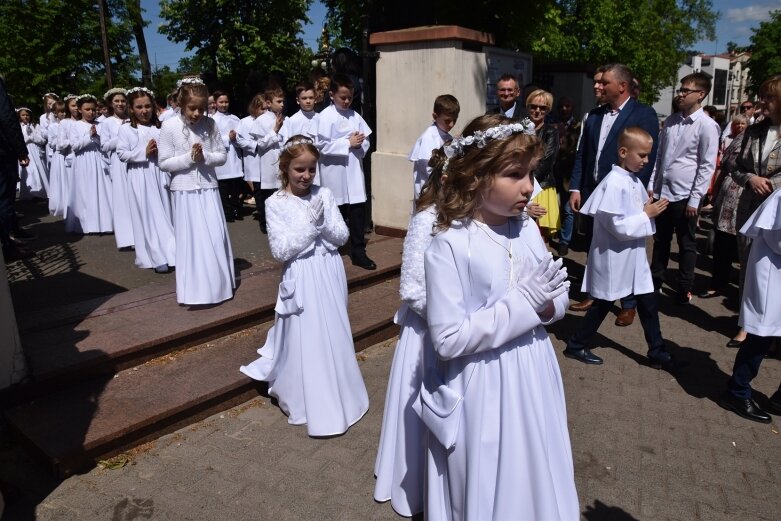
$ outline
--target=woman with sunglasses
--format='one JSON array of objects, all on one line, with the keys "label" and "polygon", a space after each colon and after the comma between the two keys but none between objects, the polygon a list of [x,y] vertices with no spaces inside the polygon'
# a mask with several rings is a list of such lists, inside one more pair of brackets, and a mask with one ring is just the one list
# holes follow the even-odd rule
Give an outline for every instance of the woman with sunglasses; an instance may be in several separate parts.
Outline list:
[{"label": "woman with sunglasses", "polygon": [[557,127],[552,124],[546,124],[545,120],[553,105],[553,97],[551,93],[540,88],[531,92],[526,99],[526,108],[530,119],[535,125],[536,135],[542,140],[544,147],[544,153],[535,170],[534,175],[542,190],[533,200],[528,209],[529,215],[535,217],[546,244],[551,236],[560,229],[559,206],[554,169],[559,150],[559,135]]}]

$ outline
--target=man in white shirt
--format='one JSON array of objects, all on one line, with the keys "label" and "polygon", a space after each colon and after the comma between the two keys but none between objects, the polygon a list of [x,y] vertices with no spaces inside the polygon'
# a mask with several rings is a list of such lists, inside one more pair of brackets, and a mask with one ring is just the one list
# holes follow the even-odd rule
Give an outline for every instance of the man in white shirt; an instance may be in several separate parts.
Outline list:
[{"label": "man in white shirt", "polygon": [[520,89],[517,79],[511,74],[506,73],[501,76],[497,82],[497,94],[499,101],[499,107],[491,112],[505,115],[506,117],[519,120],[523,113],[522,107],[518,105],[517,101],[520,95]]},{"label": "man in white shirt", "polygon": [[667,117],[660,135],[656,165],[648,186],[655,199],[669,199],[669,208],[656,221],[651,268],[655,288],[660,289],[669,259],[672,236],[675,231],[679,248],[679,271],[677,283],[678,299],[681,304],[690,303],[697,253],[695,236],[700,205],[715,170],[719,141],[720,128],[702,109],[701,103],[711,89],[711,81],[708,75],[699,72],[683,77],[677,98],[679,112]]}]

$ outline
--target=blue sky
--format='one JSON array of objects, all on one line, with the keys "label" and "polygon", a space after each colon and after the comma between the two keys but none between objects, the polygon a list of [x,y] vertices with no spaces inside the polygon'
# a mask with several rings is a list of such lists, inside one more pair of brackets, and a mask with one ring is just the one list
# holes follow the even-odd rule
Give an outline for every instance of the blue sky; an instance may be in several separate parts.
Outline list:
[{"label": "blue sky", "polygon": [[728,0],[712,0],[714,9],[721,12],[721,16],[717,23],[716,30],[717,41],[701,41],[696,43],[693,48],[707,54],[717,54],[726,52],[727,41],[733,41],[739,45],[748,45],[753,28],[757,28],[762,20],[766,19],[769,11],[781,9],[781,0],[750,0],[746,1]]},{"label": "blue sky", "polygon": [[[748,44],[752,29],[758,26],[760,21],[764,19],[769,11],[781,8],[781,0],[712,0],[714,9],[720,11],[721,15],[716,27],[717,41],[699,41],[692,47],[707,54],[725,53],[727,41],[733,41],[741,45]],[[170,42],[156,31],[160,23],[159,12],[159,0],[142,0],[141,4],[145,10],[144,17],[151,22],[145,29],[145,33],[152,63],[160,67],[167,65],[175,69],[180,58],[189,54],[185,50],[184,45]],[[315,48],[321,31],[326,10],[321,1],[315,1],[310,9],[309,16],[311,23],[304,26],[303,39],[308,46]]]},{"label": "blue sky", "polygon": [[[151,23],[145,28],[145,35],[148,49],[153,67],[160,67],[167,65],[173,69],[177,66],[179,59],[190,54],[185,49],[184,44],[179,44],[168,41],[165,36],[156,32],[161,22],[159,15],[159,0],[141,0],[141,6],[145,11],[143,17]],[[303,35],[304,42],[310,47],[315,48],[321,32],[326,10],[325,6],[319,1],[315,1],[310,8],[309,17],[313,22],[304,26]]]}]

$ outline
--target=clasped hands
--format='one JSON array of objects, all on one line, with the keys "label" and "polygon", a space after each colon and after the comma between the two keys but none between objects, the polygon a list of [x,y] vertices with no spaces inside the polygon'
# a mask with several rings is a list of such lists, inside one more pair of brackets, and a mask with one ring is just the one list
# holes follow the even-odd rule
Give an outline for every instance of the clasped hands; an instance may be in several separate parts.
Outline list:
[{"label": "clasped hands", "polygon": [[309,212],[312,223],[317,227],[323,226],[324,222],[324,204],[322,198],[319,196],[313,196],[310,201],[309,208]]},{"label": "clasped hands", "polygon": [[539,264],[535,267],[530,259],[526,259],[522,265],[521,270],[515,282],[517,288],[524,296],[537,314],[547,314],[555,298],[568,291],[570,283],[567,279],[567,269],[563,267],[563,258],[553,262],[553,256],[548,253]]}]

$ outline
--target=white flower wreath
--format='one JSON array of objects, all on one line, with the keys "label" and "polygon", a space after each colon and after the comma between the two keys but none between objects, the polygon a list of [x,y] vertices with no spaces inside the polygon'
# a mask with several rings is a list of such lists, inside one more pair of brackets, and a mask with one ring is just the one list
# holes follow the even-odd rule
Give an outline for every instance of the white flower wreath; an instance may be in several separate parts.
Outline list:
[{"label": "white flower wreath", "polygon": [[483,131],[477,131],[471,135],[463,137],[456,137],[449,143],[443,147],[446,158],[443,168],[443,172],[447,170],[450,160],[455,157],[462,157],[465,153],[465,148],[474,145],[481,149],[485,147],[490,141],[507,138],[513,134],[522,133],[529,135],[535,135],[536,126],[528,117],[520,122],[504,124],[489,128]]},{"label": "white flower wreath", "polygon": [[145,87],[134,87],[130,89],[128,89],[126,95],[128,95],[133,94],[137,92],[143,92],[145,93],[152,98],[154,98],[154,93],[152,90],[148,89]]},{"label": "white flower wreath", "polygon": [[104,96],[103,94],[103,99],[106,100],[110,97],[115,95],[117,94],[128,95],[126,90],[127,89],[115,87],[117,88],[112,88],[105,92]]}]

